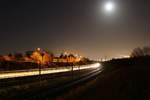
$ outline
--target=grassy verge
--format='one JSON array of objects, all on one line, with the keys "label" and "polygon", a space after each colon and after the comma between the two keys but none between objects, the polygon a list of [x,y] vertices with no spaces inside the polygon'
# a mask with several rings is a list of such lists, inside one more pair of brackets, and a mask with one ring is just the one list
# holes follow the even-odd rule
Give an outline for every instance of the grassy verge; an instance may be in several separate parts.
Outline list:
[{"label": "grassy verge", "polygon": [[94,79],[90,81],[74,87],[65,93],[55,99],[58,100],[101,100],[99,99],[104,100],[150,100],[150,82],[149,78],[150,74],[150,57],[138,57],[140,58],[122,59],[116,59],[106,62],[103,63],[104,69],[104,70],[99,76]]}]

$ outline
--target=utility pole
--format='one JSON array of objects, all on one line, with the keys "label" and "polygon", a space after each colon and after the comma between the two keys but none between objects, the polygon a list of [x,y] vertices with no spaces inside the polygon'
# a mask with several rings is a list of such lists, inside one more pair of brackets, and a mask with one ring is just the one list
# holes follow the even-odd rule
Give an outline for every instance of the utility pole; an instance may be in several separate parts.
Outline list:
[{"label": "utility pole", "polygon": [[72,62],[72,80],[73,78],[73,68],[74,64]]},{"label": "utility pole", "polygon": [[41,84],[41,77],[42,79],[41,72],[42,71],[43,59],[44,53],[40,53],[42,57],[42,60],[39,65],[39,78]]}]

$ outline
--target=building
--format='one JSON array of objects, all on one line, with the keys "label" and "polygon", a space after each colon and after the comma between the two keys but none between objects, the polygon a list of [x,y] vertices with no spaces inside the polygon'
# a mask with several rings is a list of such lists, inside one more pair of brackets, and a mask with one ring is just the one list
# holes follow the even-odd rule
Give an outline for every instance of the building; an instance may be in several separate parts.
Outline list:
[{"label": "building", "polygon": [[62,54],[58,57],[54,57],[53,62],[57,62],[68,63],[78,62],[82,59],[80,57],[76,57],[72,54],[67,55],[63,54]]}]

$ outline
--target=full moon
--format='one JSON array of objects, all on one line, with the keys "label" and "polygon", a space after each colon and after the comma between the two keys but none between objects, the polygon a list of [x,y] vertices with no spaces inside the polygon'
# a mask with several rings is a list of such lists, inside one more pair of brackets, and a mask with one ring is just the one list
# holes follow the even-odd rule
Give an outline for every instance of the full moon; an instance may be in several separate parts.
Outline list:
[{"label": "full moon", "polygon": [[107,2],[104,6],[105,10],[108,12],[112,12],[114,9],[114,3],[110,2]]}]

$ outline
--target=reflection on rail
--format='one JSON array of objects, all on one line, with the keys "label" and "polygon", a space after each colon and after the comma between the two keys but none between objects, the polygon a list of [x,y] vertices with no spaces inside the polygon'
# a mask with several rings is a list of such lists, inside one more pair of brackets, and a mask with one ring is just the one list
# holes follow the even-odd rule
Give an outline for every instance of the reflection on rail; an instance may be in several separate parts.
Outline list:
[{"label": "reflection on rail", "polygon": [[[101,63],[96,63],[88,65],[76,66],[71,67],[73,66],[66,67],[54,68],[49,68],[43,69],[41,70],[41,74],[50,74],[54,73],[67,72],[74,70],[80,70],[92,68],[96,68],[101,67],[100,64]],[[5,73],[0,73],[0,79],[11,78],[19,77],[30,76],[38,75],[39,74],[39,70],[37,69],[33,69],[35,70],[28,70],[14,71],[9,72]]]}]

